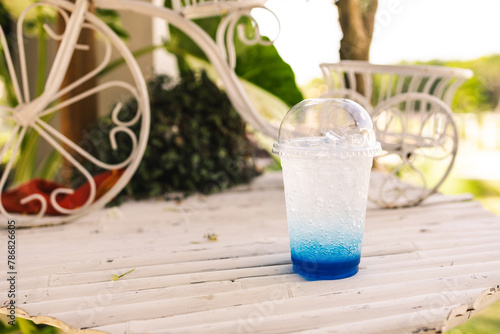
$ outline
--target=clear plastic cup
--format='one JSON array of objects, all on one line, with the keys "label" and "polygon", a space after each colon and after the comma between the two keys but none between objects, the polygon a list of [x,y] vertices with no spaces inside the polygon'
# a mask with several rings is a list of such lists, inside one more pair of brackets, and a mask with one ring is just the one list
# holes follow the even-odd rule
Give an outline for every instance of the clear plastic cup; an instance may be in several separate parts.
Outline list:
[{"label": "clear plastic cup", "polygon": [[303,101],[292,108],[283,119],[280,129],[278,141],[273,145],[273,152],[281,157],[283,172],[292,263],[295,272],[308,279],[338,279],[348,277],[357,273],[360,259],[370,174],[374,156],[381,152],[380,144],[376,142],[371,119],[367,112],[357,103],[344,99],[312,99]]}]

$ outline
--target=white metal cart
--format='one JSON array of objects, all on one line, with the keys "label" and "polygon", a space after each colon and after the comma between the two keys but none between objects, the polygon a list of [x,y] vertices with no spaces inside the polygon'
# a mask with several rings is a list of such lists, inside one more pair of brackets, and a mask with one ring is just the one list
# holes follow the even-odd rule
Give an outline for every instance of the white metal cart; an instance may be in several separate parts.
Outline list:
[{"label": "white metal cart", "polygon": [[[0,211],[3,216],[16,218],[19,226],[32,226],[63,223],[82,216],[105,205],[128,183],[139,164],[147,143],[150,119],[148,93],[143,75],[130,51],[121,39],[103,22],[89,11],[89,0],[78,0],[74,3],[62,0],[43,0],[28,7],[18,19],[16,39],[23,42],[23,25],[27,14],[36,7],[49,7],[59,13],[66,23],[64,32],[59,35],[47,24],[43,27],[47,35],[52,39],[60,42],[41,95],[35,98],[30,96],[29,81],[24,43],[18,43],[16,53],[19,57],[20,73],[16,72],[5,34],[0,30],[0,40],[18,104],[15,108],[0,106],[2,120],[14,123],[12,134],[0,151],[0,160],[5,161],[7,156],[14,157],[8,161],[0,182],[0,194],[3,190],[24,136],[31,127],[54,149],[61,153],[64,158],[85,177],[90,187],[89,196],[81,207],[68,209],[60,205],[58,195],[72,195],[75,191],[68,187],[61,187],[51,191],[49,200],[35,193],[20,199],[21,205],[37,200],[40,204],[40,211],[35,215],[23,215],[8,213],[0,201]],[[260,35],[258,26],[255,22],[255,39],[249,40],[238,25],[239,20],[244,16],[252,19],[250,13],[251,9],[264,6],[265,0],[253,0],[173,1],[173,9],[156,6],[147,2],[132,0],[97,0],[92,3],[96,8],[125,10],[135,13],[163,19],[184,32],[203,50],[220,77],[233,105],[247,123],[267,135],[275,137],[278,129],[264,119],[253,107],[234,72],[235,61],[234,42],[235,32],[247,44],[269,44]],[[116,150],[116,135],[123,132],[131,138],[132,149],[128,158],[120,163],[112,165],[100,161],[61,133],[42,118],[58,111],[89,96],[117,88],[126,94],[134,97],[139,102],[134,116],[124,121],[121,115],[123,104],[118,102],[112,111],[113,128],[108,139]],[[95,69],[69,85],[62,87],[63,80],[73,54],[74,50],[88,50],[90,46],[78,44],[79,33],[84,29],[92,30],[98,37],[100,43],[104,44],[104,55]],[[61,97],[95,76],[110,63],[112,53],[117,54],[125,61],[132,83],[119,80],[109,80],[71,98],[61,102]],[[117,182],[101,196],[96,197],[96,185],[92,176],[76,158],[75,154],[105,170],[125,169]],[[190,19],[223,14],[215,40]],[[62,215],[45,215],[49,204]],[[129,129],[140,122],[141,131],[138,137]]]}]

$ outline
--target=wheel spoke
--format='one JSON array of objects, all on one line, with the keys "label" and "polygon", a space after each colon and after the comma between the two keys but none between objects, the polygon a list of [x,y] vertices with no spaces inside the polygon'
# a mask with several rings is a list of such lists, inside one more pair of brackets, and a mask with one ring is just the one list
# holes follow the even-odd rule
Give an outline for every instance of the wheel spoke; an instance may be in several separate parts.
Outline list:
[{"label": "wheel spoke", "polygon": [[[109,64],[111,58],[112,52],[111,44],[108,39],[104,39],[104,54],[103,59],[101,62],[96,68],[85,75],[62,89],[56,94],[51,98],[50,102],[53,102],[90,79],[94,77]],[[90,24],[84,24],[82,28],[87,28],[98,32],[97,28]],[[74,48],[78,49],[78,45]],[[80,46],[80,50],[81,48],[84,46]]]},{"label": "wheel spoke", "polygon": [[[47,109],[40,113],[38,117],[43,117],[66,107],[81,100],[106,89],[115,88],[122,88],[127,90],[131,93],[134,98],[138,99],[138,94],[134,87],[127,83],[122,81],[111,81],[99,85],[82,93],[71,98],[55,106]],[[113,120],[117,125],[122,126],[130,126],[135,124],[140,117],[140,110],[137,111],[136,115],[134,115],[133,119],[127,122],[123,122],[118,119],[118,115],[121,109],[116,110],[116,107],[113,111]]]},{"label": "wheel spoke", "polygon": [[49,98],[56,94],[62,83],[74,51],[85,17],[85,13],[89,5],[86,0],[77,0],[76,2],[74,11],[69,19],[60,45],[57,52],[51,69],[48,75],[45,89],[42,95],[47,97],[48,100]]},{"label": "wheel spoke", "polygon": [[[419,202],[424,198],[425,198],[430,191],[427,186],[427,182],[423,173],[411,163],[404,163],[394,170],[391,174],[387,174],[381,186],[379,195],[383,204],[390,207],[399,206],[403,203],[406,205],[412,205]],[[417,176],[421,183],[420,185],[411,184],[404,180],[409,178],[407,177],[400,180],[396,175],[404,171],[405,168],[409,168],[413,174]]]},{"label": "wheel spoke", "polygon": [[[144,78],[136,61],[128,48],[112,30],[96,16],[86,10],[89,0],[76,0],[76,2],[53,0],[43,0],[27,7],[21,14],[17,23],[17,37],[19,41],[11,55],[4,32],[0,30],[0,56],[4,57],[5,77],[11,77],[12,86],[8,86],[12,99],[17,98],[19,106],[15,108],[0,105],[0,120],[14,124],[14,133],[0,149],[0,156],[5,162],[6,168],[0,179],[0,194],[7,185],[7,179],[16,165],[16,159],[24,154],[22,143],[31,127],[36,138],[47,142],[53,152],[62,158],[81,176],[85,183],[84,187],[77,191],[66,185],[55,186],[54,190],[46,194],[31,190],[12,207],[7,206],[7,202],[0,203],[0,214],[15,216],[26,226],[61,223],[85,214],[88,210],[102,206],[120,191],[130,178],[137,167],[145,148],[150,121],[147,88]],[[98,158],[61,133],[59,129],[41,118],[52,114],[77,103],[85,103],[87,98],[111,91],[136,100],[138,106],[126,106],[122,103],[116,103],[110,114],[112,123],[108,133],[103,140],[115,150],[126,155],[119,163],[105,163],[106,158]],[[45,35],[60,44],[52,60],[45,83],[39,77],[37,82],[41,95],[35,97],[30,95],[30,70],[34,65],[26,59],[29,51],[23,42],[24,38],[23,30],[26,26],[26,20],[33,10],[48,9],[59,13],[66,24],[63,33],[56,31],[49,22],[41,27]],[[88,29],[89,34],[99,37],[98,42],[103,48],[103,53],[92,67],[85,73],[62,86],[69,64],[75,50],[91,51],[93,44],[77,43],[82,29]],[[133,80],[131,83],[106,79],[99,84],[86,85],[97,77],[108,65],[115,52],[123,58]],[[88,165],[103,170],[120,170],[124,173],[114,184],[98,193],[98,183],[84,166]],[[25,209],[33,212],[25,217],[17,217],[19,212]],[[132,131],[132,126],[141,128],[139,135]],[[15,69],[13,65],[19,60],[19,67]],[[74,95],[64,101],[63,96]],[[46,176],[49,182],[54,176]]]},{"label": "wheel spoke", "polygon": [[23,26],[25,17],[30,10],[36,7],[44,5],[35,3],[27,7],[21,14],[18,19],[17,24],[17,36],[19,56],[19,60],[21,73],[21,77],[24,97],[24,103],[27,103],[31,101],[27,69],[25,48],[24,45],[24,35]]},{"label": "wheel spoke", "polygon": [[[454,139],[455,138],[452,132],[450,133],[452,126],[452,119],[447,115],[439,112],[435,112],[430,114],[425,118],[420,131],[420,136],[422,143],[420,146],[421,150],[415,150],[416,154],[433,160],[443,160],[453,154],[455,148]],[[437,117],[441,117],[436,121],[433,120]],[[423,133],[427,131],[427,134]]]}]

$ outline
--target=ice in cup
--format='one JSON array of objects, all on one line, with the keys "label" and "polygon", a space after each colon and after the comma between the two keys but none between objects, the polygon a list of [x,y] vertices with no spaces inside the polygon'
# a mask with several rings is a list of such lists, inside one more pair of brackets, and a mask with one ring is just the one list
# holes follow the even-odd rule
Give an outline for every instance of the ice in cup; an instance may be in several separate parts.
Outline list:
[{"label": "ice in cup", "polygon": [[273,145],[273,152],[281,157],[283,172],[291,255],[294,271],[307,279],[338,279],[348,277],[357,273],[360,259],[370,174],[374,156],[380,154],[381,150],[380,144],[376,141],[370,116],[360,105],[351,100],[330,98],[304,100],[289,110],[281,124],[278,141]]}]

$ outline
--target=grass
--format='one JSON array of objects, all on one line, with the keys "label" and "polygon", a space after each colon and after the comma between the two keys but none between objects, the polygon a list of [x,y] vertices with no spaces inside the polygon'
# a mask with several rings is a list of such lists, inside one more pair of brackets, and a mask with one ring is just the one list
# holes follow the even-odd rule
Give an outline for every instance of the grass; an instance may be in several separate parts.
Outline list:
[{"label": "grass", "polygon": [[465,323],[444,333],[446,334],[491,334],[500,333],[500,301],[498,301],[470,319]]},{"label": "grass", "polygon": [[38,325],[29,320],[21,318],[17,318],[14,325],[10,325],[9,322],[10,319],[7,316],[0,314],[0,334],[64,334],[63,331],[55,327],[47,325]]}]

